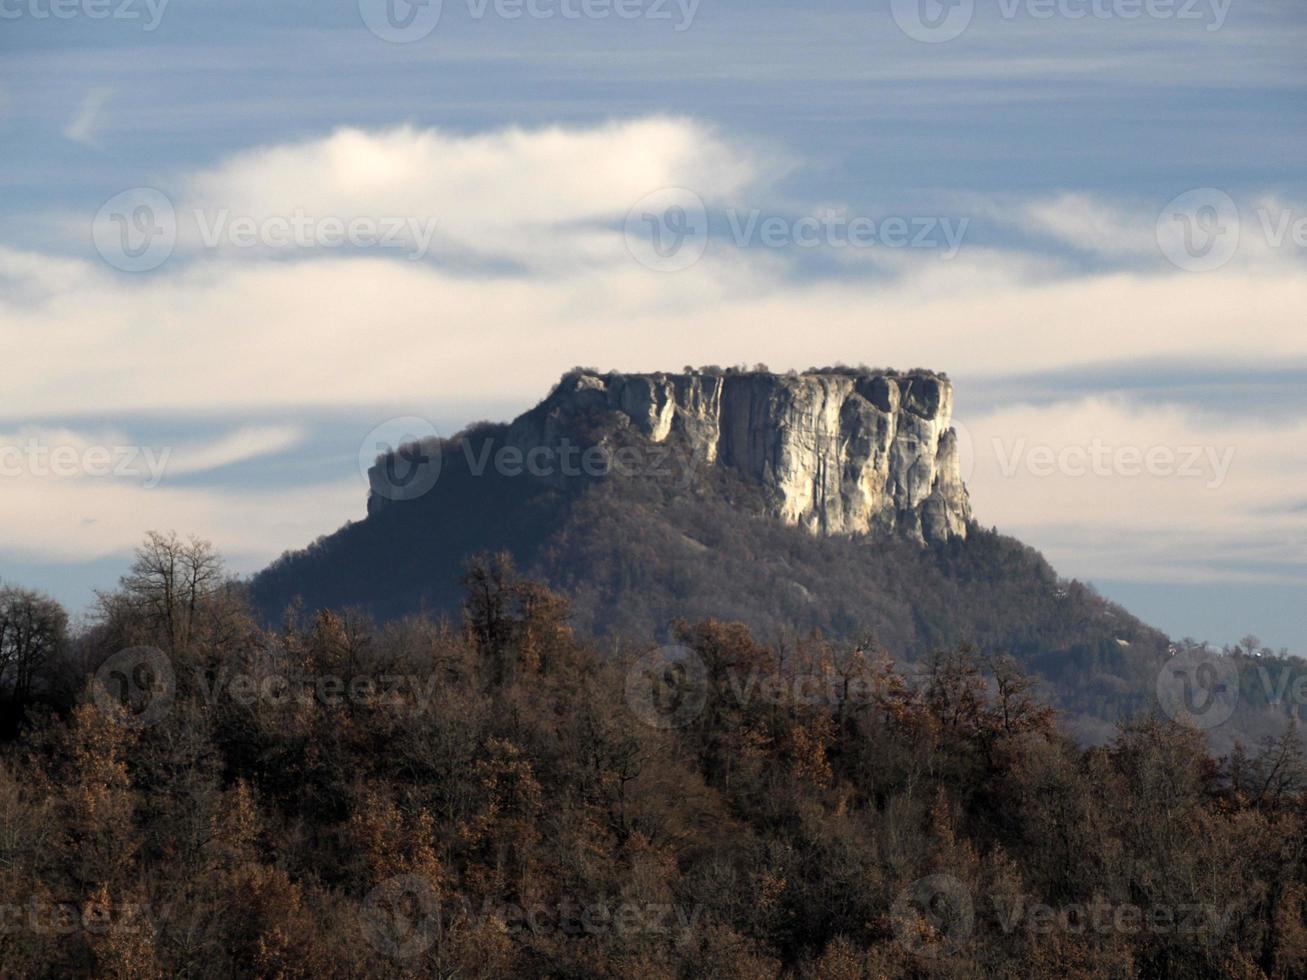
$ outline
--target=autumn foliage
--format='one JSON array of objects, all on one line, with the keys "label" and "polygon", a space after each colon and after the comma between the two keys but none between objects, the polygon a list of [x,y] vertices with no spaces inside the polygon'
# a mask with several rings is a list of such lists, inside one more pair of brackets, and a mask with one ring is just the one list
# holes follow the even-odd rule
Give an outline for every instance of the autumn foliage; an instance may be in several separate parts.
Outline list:
[{"label": "autumn foliage", "polygon": [[67,655],[86,679],[128,642],[165,650],[173,675],[150,688],[168,708],[140,726],[112,712],[87,682],[77,701],[30,711],[0,760],[0,948],[4,976],[205,977],[796,977],[829,980],[886,977],[1295,977],[1307,970],[1304,766],[1293,737],[1214,760],[1198,733],[1152,716],[1123,727],[1111,745],[1085,750],[1063,736],[1030,680],[1009,660],[953,649],[912,665],[896,665],[883,651],[832,646],[817,636],[768,646],[732,623],[672,624],[673,638],[699,672],[666,672],[657,705],[691,704],[675,725],[650,724],[630,708],[631,677],[652,649],[595,649],[572,634],[564,599],[518,577],[503,557],[471,565],[462,622],[414,618],[380,627],[353,615],[291,609],[279,629],[261,629],[204,549],[162,538]]}]

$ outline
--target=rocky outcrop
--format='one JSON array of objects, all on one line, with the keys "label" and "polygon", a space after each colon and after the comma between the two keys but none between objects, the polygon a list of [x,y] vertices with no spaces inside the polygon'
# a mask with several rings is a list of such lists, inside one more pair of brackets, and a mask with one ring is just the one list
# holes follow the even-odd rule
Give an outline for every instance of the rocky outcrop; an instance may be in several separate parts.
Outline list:
[{"label": "rocky outcrop", "polygon": [[657,445],[672,440],[707,464],[729,467],[761,486],[773,515],[818,535],[861,534],[876,530],[896,531],[922,541],[936,542],[966,535],[971,516],[968,495],[960,474],[958,444],[951,422],[953,389],[947,378],[927,372],[903,373],[839,370],[782,375],[763,372],[691,372],[680,374],[599,374],[577,371],[566,376],[544,402],[512,423],[508,440],[525,451],[534,446],[556,447],[586,426],[630,426]]}]

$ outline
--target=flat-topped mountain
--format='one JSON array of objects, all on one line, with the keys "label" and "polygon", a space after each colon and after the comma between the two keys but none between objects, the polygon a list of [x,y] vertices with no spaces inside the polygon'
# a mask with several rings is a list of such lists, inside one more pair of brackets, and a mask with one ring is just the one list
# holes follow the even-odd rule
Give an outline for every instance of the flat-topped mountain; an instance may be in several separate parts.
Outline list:
[{"label": "flat-topped mountain", "polygon": [[707,369],[642,375],[573,370],[535,407],[508,423],[479,423],[448,439],[432,440],[380,456],[371,470],[368,517],[277,561],[251,582],[254,599],[271,622],[297,597],[308,609],[355,607],[383,620],[419,611],[458,614],[463,564],[476,553],[508,551],[523,573],[571,596],[575,624],[581,631],[644,643],[665,641],[672,619],[739,619],[767,638],[817,631],[838,639],[878,643],[905,661],[959,642],[1012,653],[1059,688],[1059,703],[1083,716],[1082,733],[1094,738],[1108,731],[1098,721],[1148,704],[1168,639],[1080,584],[1060,579],[1036,551],[975,523],[960,473],[949,380],[942,374],[838,368],[795,373]]},{"label": "flat-topped mountain", "polygon": [[656,446],[673,441],[703,465],[726,467],[762,488],[768,512],[785,523],[823,534],[861,534],[878,530],[898,531],[917,540],[940,542],[966,535],[971,516],[967,494],[959,472],[956,434],[950,427],[953,398],[951,383],[939,374],[826,370],[783,375],[766,372],[689,372],[678,374],[601,374],[579,371],[566,375],[547,399],[511,424],[508,441],[528,452],[535,446],[555,449],[587,419],[617,430],[629,428]]}]

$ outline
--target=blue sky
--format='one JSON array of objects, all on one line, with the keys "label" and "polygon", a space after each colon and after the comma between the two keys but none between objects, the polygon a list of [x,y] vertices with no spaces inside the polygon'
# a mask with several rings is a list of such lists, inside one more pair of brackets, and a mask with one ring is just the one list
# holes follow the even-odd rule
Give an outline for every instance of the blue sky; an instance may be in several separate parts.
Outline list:
[{"label": "blue sky", "polygon": [[[947,370],[955,381],[977,517],[1044,550],[1062,573],[1088,579],[1170,633],[1229,641],[1253,630],[1273,645],[1307,652],[1307,460],[1304,248],[1294,235],[1307,227],[1307,8],[1291,2],[1078,0],[914,3],[628,3],[629,16],[561,16],[582,5],[537,0],[547,18],[447,0],[429,34],[391,44],[364,25],[376,3],[143,2],[101,20],[94,0],[79,0],[48,18],[49,0],[0,0],[0,341],[18,368],[0,392],[0,442],[19,449],[1,480],[0,577],[48,589],[75,607],[113,581],[145,529],[167,525],[211,536],[240,572],[362,515],[366,485],[355,460],[367,432],[391,417],[420,414],[441,431],[526,409],[577,362],[632,371],[763,360],[776,369],[841,361]],[[703,259],[678,272],[647,267],[624,233],[630,208],[666,187],[689,188],[707,217]],[[261,229],[298,211],[311,217],[405,219],[397,248],[312,242],[247,246],[213,230],[216,219],[250,218]],[[101,207],[125,194],[130,218],[141,187],[161,192],[176,216],[175,246],[165,262],[133,274],[100,253],[120,230]],[[930,227],[920,249],[878,239],[856,248],[823,231],[814,247],[798,243],[799,221],[817,217],[846,232],[855,219]],[[142,457],[102,476],[85,463],[92,448],[168,450],[157,481]],[[76,472],[52,474],[23,447],[76,447]],[[937,15],[961,33],[932,43],[908,35]],[[1183,236],[1221,230],[1212,269]],[[780,222],[777,243],[737,232],[753,217]],[[1097,446],[1106,469],[1076,465]],[[1157,465],[1136,473],[1134,450]],[[962,231],[953,250],[942,227]]]}]

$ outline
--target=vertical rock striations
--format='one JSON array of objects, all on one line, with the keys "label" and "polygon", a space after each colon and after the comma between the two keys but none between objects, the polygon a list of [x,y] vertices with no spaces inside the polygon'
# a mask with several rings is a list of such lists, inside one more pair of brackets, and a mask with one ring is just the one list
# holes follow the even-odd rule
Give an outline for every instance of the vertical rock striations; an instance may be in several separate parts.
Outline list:
[{"label": "vertical rock striations", "polygon": [[774,515],[818,535],[859,534],[875,530],[895,531],[925,542],[965,536],[971,516],[967,492],[961,477],[956,433],[951,429],[952,389],[948,379],[925,371],[906,374],[841,370],[785,375],[757,372],[692,372],[681,374],[568,373],[545,401],[510,425],[509,441],[518,447],[555,446],[584,427],[609,425],[630,426],[657,444],[676,437],[703,462],[732,468],[761,486]]}]

